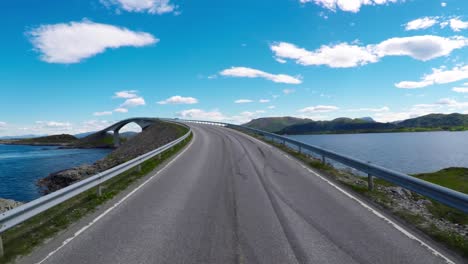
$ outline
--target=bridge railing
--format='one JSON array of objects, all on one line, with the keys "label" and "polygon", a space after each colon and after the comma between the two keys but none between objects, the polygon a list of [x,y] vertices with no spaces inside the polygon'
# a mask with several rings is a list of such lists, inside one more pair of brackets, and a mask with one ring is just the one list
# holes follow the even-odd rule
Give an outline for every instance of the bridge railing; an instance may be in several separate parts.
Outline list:
[{"label": "bridge railing", "polygon": [[358,159],[316,146],[308,144],[289,138],[277,134],[264,131],[244,126],[236,125],[227,123],[195,120],[173,120],[175,121],[191,123],[189,122],[215,125],[242,130],[254,134],[273,139],[285,145],[295,146],[298,151],[306,150],[321,156],[323,161],[330,159],[337,162],[367,174],[369,179],[369,188],[373,187],[372,177],[380,178],[391,183],[427,197],[446,205],[460,210],[468,214],[468,195],[448,188],[425,181],[397,171],[393,170],[368,162],[362,161]]},{"label": "bridge railing", "polygon": [[190,135],[191,131],[189,127],[189,131],[181,137],[167,144],[133,159],[90,177],[54,192],[22,205],[13,209],[0,214],[0,234],[5,231],[51,208],[92,188],[100,185],[124,172],[134,168],[140,165],[144,162],[170,149],[183,141]]}]

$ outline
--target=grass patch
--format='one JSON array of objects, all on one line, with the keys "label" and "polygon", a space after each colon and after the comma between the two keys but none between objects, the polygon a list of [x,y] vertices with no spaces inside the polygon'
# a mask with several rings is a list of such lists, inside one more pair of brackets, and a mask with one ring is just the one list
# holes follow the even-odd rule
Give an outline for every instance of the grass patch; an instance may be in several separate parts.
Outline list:
[{"label": "grass patch", "polygon": [[[131,184],[150,173],[159,165],[182,149],[192,138],[192,133],[189,137],[177,145],[158,156],[148,160],[141,164],[141,172],[136,168],[131,169],[109,180],[102,185],[105,188],[101,196],[97,196],[97,187],[93,188],[58,205],[2,233],[4,245],[4,256],[0,259],[0,263],[9,263],[19,256],[28,254],[36,247],[40,245],[81,218],[95,211],[101,205],[114,197],[119,193],[127,188]],[[189,130],[182,126],[179,134],[184,134]]]},{"label": "grass patch", "polygon": [[468,194],[468,168],[460,168],[454,167],[452,168],[448,168],[432,173],[428,173],[418,174],[414,175],[414,176],[427,181],[458,191],[463,193]]}]

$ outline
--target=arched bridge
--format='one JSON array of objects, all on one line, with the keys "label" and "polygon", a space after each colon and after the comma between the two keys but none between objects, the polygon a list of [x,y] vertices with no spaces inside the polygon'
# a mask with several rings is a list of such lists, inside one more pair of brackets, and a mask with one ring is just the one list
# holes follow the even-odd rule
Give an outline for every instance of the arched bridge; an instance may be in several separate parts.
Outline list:
[{"label": "arched bridge", "polygon": [[113,132],[114,142],[114,146],[119,148],[120,144],[120,139],[119,132],[122,128],[128,124],[133,123],[134,123],[140,126],[142,130],[144,130],[156,122],[159,119],[153,118],[142,118],[136,117],[138,118],[132,118],[123,120],[116,123],[96,133],[101,134],[105,134],[108,132]]}]

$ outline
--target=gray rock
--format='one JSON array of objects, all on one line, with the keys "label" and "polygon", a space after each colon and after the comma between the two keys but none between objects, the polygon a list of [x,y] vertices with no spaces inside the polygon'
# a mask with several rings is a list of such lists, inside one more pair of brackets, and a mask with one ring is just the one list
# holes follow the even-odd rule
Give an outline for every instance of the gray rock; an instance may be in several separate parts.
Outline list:
[{"label": "gray rock", "polygon": [[0,197],[0,213],[2,213],[6,211],[10,210],[23,204],[23,203],[16,201],[8,199],[1,199]]}]

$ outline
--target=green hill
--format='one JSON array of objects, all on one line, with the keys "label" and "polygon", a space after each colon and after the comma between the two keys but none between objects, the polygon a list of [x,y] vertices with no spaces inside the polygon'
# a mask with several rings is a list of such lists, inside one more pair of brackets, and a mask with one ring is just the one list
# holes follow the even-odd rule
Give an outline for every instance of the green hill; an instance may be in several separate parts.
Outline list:
[{"label": "green hill", "polygon": [[344,133],[366,133],[389,132],[408,132],[431,131],[457,131],[468,130],[468,115],[454,113],[452,114],[431,114],[419,117],[391,123],[386,123],[376,122],[370,118],[358,118],[354,119],[348,118],[339,118],[329,121],[315,121],[308,119],[303,119],[291,117],[276,117],[255,119],[244,125],[251,127],[271,132],[283,134],[311,134]]},{"label": "green hill", "polygon": [[304,119],[292,117],[265,117],[267,118],[262,118],[254,119],[243,125],[250,127],[270,132],[277,132],[287,127],[294,125],[300,124],[304,124],[313,121],[309,119]]},{"label": "green hill", "polygon": [[443,130],[465,130],[468,126],[468,115],[458,114],[459,113],[447,114],[449,115],[441,114],[431,114],[423,116],[416,118],[408,119],[396,124],[400,127],[409,128],[439,128]]},{"label": "green hill", "polygon": [[62,134],[60,135],[55,135],[40,137],[35,138],[23,139],[12,141],[11,142],[12,144],[27,145],[64,145],[71,144],[79,140],[75,137],[71,135],[66,134]]}]

